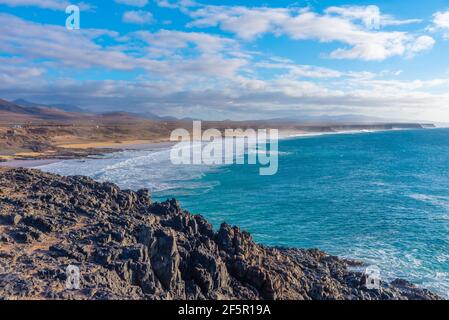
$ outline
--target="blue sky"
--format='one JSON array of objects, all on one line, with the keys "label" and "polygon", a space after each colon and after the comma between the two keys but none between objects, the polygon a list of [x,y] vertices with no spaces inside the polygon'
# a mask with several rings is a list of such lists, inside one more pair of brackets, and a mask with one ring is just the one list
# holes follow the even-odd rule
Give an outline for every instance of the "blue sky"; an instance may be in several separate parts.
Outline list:
[{"label": "blue sky", "polygon": [[123,110],[134,112],[150,111],[162,115],[200,117],[206,119],[246,119],[318,115],[358,114],[393,119],[449,121],[449,3],[440,0],[382,1],[237,1],[111,0],[107,1],[87,0],[72,3],[80,7],[81,30],[69,30],[64,26],[67,16],[65,9],[70,3],[65,0],[0,0],[0,97],[10,100],[20,98],[43,103],[69,103],[96,111]]}]

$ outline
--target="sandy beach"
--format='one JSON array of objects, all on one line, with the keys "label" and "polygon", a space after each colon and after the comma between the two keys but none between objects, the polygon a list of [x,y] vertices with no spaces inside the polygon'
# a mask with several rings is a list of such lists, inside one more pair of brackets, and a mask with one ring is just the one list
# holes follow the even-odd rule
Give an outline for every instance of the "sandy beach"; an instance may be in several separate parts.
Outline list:
[{"label": "sandy beach", "polygon": [[[96,142],[81,144],[66,145],[66,148],[81,149],[114,149],[118,152],[125,150],[155,150],[172,146],[175,143],[164,141],[159,142],[146,140],[130,140],[119,143]],[[59,158],[51,159],[17,159],[13,156],[2,156],[0,158],[7,161],[0,162],[0,166],[9,167],[37,168],[38,167],[71,159],[57,159]],[[37,158],[40,154],[35,154]],[[97,156],[101,156],[100,152]]]},{"label": "sandy beach", "polygon": [[99,149],[103,148],[122,149],[131,149],[155,145],[159,144],[160,142],[153,140],[126,140],[121,142],[113,141],[107,141],[89,142],[83,143],[61,144],[57,145],[57,147],[68,149]]},{"label": "sandy beach", "polygon": [[4,162],[0,162],[0,168],[1,166],[8,167],[12,167],[33,168],[46,165],[53,163],[55,163],[64,160],[62,159],[38,159],[34,160],[11,160]]},{"label": "sandy beach", "polygon": [[[108,127],[104,132],[94,134],[97,127],[68,126],[73,132],[69,135],[65,132],[69,129],[36,125],[19,129],[12,136],[5,133],[0,136],[0,166],[17,167],[33,167],[70,159],[80,159],[99,156],[123,150],[143,150],[171,146],[174,142],[167,141],[172,128],[179,124],[172,124],[172,127],[168,126],[156,134],[156,128],[150,126],[143,131],[137,126],[133,127],[122,125]],[[397,129],[401,127],[406,128],[422,128],[417,124],[381,124],[377,125],[353,125],[298,127],[285,125],[272,126],[279,130],[279,139],[313,136],[325,134],[347,133]],[[252,122],[244,126],[240,123],[236,124],[219,123],[218,128],[223,131],[227,128],[242,128],[246,131]],[[269,124],[259,123],[253,128],[270,128]],[[206,123],[204,129],[217,125],[217,123]],[[183,123],[188,128],[192,124]]]}]

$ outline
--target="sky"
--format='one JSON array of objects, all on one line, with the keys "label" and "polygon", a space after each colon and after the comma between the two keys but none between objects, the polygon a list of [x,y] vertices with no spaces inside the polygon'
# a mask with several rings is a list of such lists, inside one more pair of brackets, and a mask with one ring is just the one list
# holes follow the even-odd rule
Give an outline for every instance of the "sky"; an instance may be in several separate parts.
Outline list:
[{"label": "sky", "polygon": [[[107,111],[152,112],[162,116],[191,117],[214,120],[230,119],[241,120],[353,114],[392,119],[449,122],[449,1],[443,0],[321,1],[317,0],[295,1],[279,0],[259,1],[129,0],[89,0],[69,2],[65,0],[0,0],[0,98],[9,100],[20,99],[49,104],[65,103],[100,112]],[[80,30],[71,30],[66,27],[66,6],[74,4],[80,8]]]}]

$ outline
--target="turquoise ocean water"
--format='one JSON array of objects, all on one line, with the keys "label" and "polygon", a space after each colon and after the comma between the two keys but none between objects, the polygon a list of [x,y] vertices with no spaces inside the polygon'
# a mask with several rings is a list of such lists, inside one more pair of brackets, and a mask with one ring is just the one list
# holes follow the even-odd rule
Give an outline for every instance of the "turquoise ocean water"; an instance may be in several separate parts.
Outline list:
[{"label": "turquoise ocean water", "polygon": [[235,165],[218,167],[192,166],[174,166],[168,161],[169,149],[125,151],[94,160],[74,160],[51,164],[40,169],[65,175],[84,174],[100,180],[118,183],[122,188],[150,188],[156,201],[175,196],[190,212],[203,214],[216,228],[223,220],[248,230],[258,242],[269,245],[321,249],[331,254],[364,260],[368,263],[378,265],[386,279],[401,277],[449,297],[449,129],[394,131],[366,133],[325,135],[282,140],[279,145],[279,172],[273,176],[260,176],[257,165]]}]

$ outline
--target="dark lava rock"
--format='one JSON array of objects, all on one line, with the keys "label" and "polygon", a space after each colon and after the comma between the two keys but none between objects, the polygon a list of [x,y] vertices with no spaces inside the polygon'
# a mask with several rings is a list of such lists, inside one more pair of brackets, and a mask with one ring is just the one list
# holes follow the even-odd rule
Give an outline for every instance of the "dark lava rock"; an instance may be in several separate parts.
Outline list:
[{"label": "dark lava rock", "polygon": [[[181,208],[175,199],[160,203],[152,203],[148,190],[133,191],[121,190],[112,183],[98,183],[87,177],[63,177],[34,170],[0,168],[0,299],[235,299],[440,299],[437,295],[415,286],[404,280],[395,280],[392,284],[382,283],[381,290],[367,290],[363,285],[363,274],[348,269],[358,263],[327,255],[318,250],[271,248],[256,244],[249,233],[223,223],[217,233],[202,216],[192,215]],[[66,285],[68,265],[79,267],[81,288],[77,290],[67,290]]]}]

